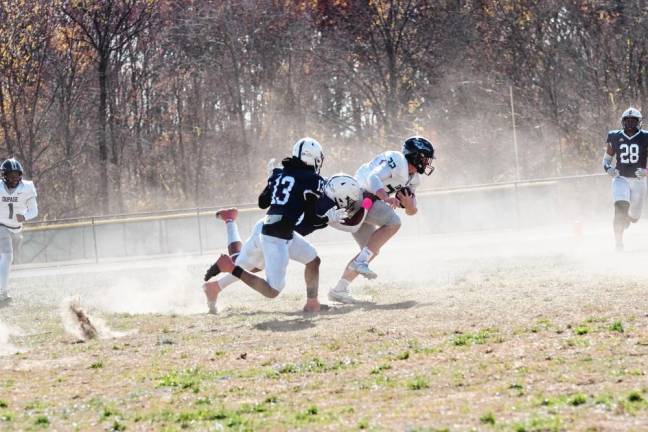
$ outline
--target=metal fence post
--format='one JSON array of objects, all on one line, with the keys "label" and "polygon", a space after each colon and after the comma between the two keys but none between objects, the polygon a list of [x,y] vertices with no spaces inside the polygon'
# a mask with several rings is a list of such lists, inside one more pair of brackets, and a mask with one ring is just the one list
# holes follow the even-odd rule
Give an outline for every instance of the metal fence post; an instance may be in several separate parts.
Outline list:
[{"label": "metal fence post", "polygon": [[197,224],[198,228],[198,233],[199,249],[200,255],[203,255],[203,251],[202,234],[200,218],[200,208],[197,208],[196,211]]},{"label": "metal fence post", "polygon": [[98,250],[97,239],[96,234],[95,219],[93,216],[91,219],[92,232],[93,236],[93,242],[95,259],[95,263],[99,262]]}]

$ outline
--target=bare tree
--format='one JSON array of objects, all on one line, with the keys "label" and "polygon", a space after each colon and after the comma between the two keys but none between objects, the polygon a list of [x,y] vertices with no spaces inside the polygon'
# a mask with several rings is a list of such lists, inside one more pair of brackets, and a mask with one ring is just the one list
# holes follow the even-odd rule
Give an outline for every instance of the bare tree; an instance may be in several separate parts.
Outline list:
[{"label": "bare tree", "polygon": [[[115,54],[120,54],[129,43],[152,24],[152,18],[157,1],[143,0],[108,0],[101,2],[97,2],[89,0],[65,1],[61,10],[81,29],[84,40],[94,49],[99,86],[98,121],[97,139],[101,172],[99,191],[99,196],[102,201],[102,209],[106,214],[110,209],[109,176],[108,166],[109,162],[107,128],[113,119],[108,109],[109,74],[111,61]],[[113,164],[117,161],[118,156],[113,148]]]}]

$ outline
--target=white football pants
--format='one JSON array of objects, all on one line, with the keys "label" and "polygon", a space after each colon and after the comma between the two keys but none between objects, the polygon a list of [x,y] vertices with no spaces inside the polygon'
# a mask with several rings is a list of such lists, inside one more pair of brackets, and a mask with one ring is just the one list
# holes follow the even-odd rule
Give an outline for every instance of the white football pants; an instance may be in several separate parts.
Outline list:
[{"label": "white football pants", "polygon": [[641,215],[644,199],[645,201],[646,189],[646,179],[624,177],[622,176],[615,176],[612,181],[612,193],[614,202],[621,201],[626,201],[630,203],[629,216],[635,219],[639,219]]}]

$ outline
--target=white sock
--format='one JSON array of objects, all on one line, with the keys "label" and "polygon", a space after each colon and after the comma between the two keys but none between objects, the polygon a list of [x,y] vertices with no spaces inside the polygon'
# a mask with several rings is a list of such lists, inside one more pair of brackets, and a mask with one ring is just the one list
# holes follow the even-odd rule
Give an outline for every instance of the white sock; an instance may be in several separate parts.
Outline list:
[{"label": "white sock", "polygon": [[225,274],[218,279],[217,280],[221,291],[233,283],[239,280],[239,279],[234,276],[233,275],[228,273],[229,274]]},{"label": "white sock", "polygon": [[227,235],[228,245],[232,243],[239,242],[241,242],[241,238],[239,234],[237,224],[233,221],[230,221],[226,222],[227,231]]},{"label": "white sock", "polygon": [[364,247],[356,258],[357,263],[358,262],[368,262],[374,254],[371,250],[368,249],[368,247]]},{"label": "white sock", "polygon": [[351,282],[345,279],[341,278],[336,285],[332,290],[333,291],[344,292],[348,291],[348,288]]},{"label": "white sock", "polygon": [[12,253],[0,253],[0,295],[7,295],[8,291],[8,283],[9,277],[10,267],[12,260]]}]

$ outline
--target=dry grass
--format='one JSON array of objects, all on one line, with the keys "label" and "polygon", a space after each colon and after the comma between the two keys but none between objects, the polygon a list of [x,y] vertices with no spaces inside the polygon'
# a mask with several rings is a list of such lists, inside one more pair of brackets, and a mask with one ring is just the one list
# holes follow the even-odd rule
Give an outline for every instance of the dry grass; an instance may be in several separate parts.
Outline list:
[{"label": "dry grass", "polygon": [[[641,431],[648,425],[648,291],[644,274],[610,274],[596,261],[576,254],[542,250],[520,255],[517,251],[455,254],[434,238],[437,246],[414,258],[415,272],[404,272],[392,264],[411,243],[395,244],[376,266],[385,276],[377,283],[357,285],[374,303],[340,307],[313,317],[298,313],[304,299],[299,287],[267,302],[241,288],[225,292],[223,301],[228,307],[219,317],[201,315],[103,313],[108,325],[119,331],[139,330],[121,337],[77,343],[63,331],[54,302],[68,294],[69,289],[28,305],[23,294],[11,308],[0,309],[0,321],[26,332],[10,341],[27,351],[0,358],[0,429],[5,430],[328,430],[386,430]],[[57,277],[33,276],[20,279],[23,292],[38,293],[61,287],[87,286],[86,300],[96,305],[89,293],[100,297],[112,273],[70,274]],[[323,248],[322,257],[338,267],[323,272],[323,286],[333,282],[346,251]],[[150,271],[131,272],[132,279],[150,277]],[[204,263],[194,265],[198,280]],[[197,287],[194,302],[202,303]],[[641,253],[630,259],[645,260]],[[300,276],[298,267],[291,280]]]}]

